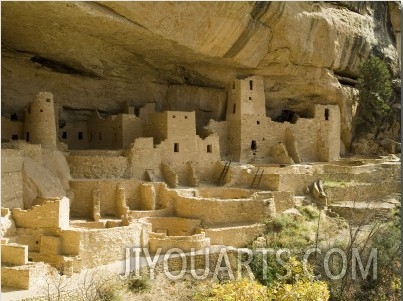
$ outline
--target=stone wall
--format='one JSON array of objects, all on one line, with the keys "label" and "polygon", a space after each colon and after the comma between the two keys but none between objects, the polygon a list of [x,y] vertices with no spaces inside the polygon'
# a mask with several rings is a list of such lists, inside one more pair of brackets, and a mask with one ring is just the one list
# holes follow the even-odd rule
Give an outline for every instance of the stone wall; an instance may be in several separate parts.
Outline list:
[{"label": "stone wall", "polygon": [[88,151],[82,155],[80,152],[73,153],[67,157],[67,159],[70,169],[71,175],[73,178],[82,179],[88,178],[92,179],[113,178],[125,178],[125,173],[128,167],[128,162],[127,158],[123,156],[103,155],[97,155],[97,151],[92,155]]},{"label": "stone wall", "polygon": [[35,100],[30,104],[25,113],[25,117],[24,128],[26,141],[35,144],[40,144],[44,148],[52,149],[56,148],[57,137],[56,126],[55,111],[54,107],[53,94],[49,92],[39,92],[37,95]]},{"label": "stone wall", "polygon": [[1,119],[1,139],[2,141],[6,141],[24,139],[24,123],[20,121],[14,121],[9,119],[2,116]]},{"label": "stone wall", "polygon": [[201,223],[200,220],[194,219],[189,219],[174,217],[150,217],[141,219],[141,221],[152,224],[152,232],[159,233],[163,233],[169,236],[188,236],[201,233],[200,232]]},{"label": "stone wall", "polygon": [[143,135],[144,125],[144,121],[135,115],[133,114],[123,114],[113,115],[103,119],[98,112],[95,112],[93,116],[87,122],[89,148],[94,149],[123,149],[128,147],[134,140],[134,139]]},{"label": "stone wall", "polygon": [[16,265],[23,265],[28,263],[28,246],[21,245],[13,243],[9,244],[1,244],[1,263],[5,264]]},{"label": "stone wall", "polygon": [[205,229],[206,236],[209,237],[212,245],[223,245],[235,247],[245,247],[252,242],[255,238],[264,233],[265,229],[265,224],[256,224],[240,226],[235,226],[216,228],[211,228]]},{"label": "stone wall", "polygon": [[377,183],[358,183],[350,182],[352,183],[338,182],[326,184],[326,181],[324,188],[328,199],[331,203],[335,203],[347,201],[352,202],[364,202],[372,200],[381,199],[384,197],[393,193],[400,193],[401,189],[401,182],[387,182],[380,185]]},{"label": "stone wall", "polygon": [[86,149],[89,147],[88,132],[87,122],[83,121],[79,122],[69,122],[59,130],[59,141],[67,144],[69,149],[73,150],[80,149]]},{"label": "stone wall", "polygon": [[168,236],[164,233],[150,233],[149,236],[149,245],[148,245],[150,253],[156,253],[158,249],[161,249],[161,253],[165,253],[169,250],[173,248],[178,248],[184,252],[190,252],[192,248],[196,250],[200,250],[210,246],[210,238],[206,238],[205,234],[203,231],[202,233],[189,236]]},{"label": "stone wall", "polygon": [[20,156],[29,157],[34,161],[40,164],[41,164],[43,163],[42,158],[42,149],[40,144],[36,144],[28,143],[24,140],[19,140],[17,141],[12,141],[4,143],[2,143],[2,149],[16,149],[20,150],[21,154],[22,155]]},{"label": "stone wall", "polygon": [[201,220],[204,227],[207,227],[215,225],[234,224],[245,224],[250,223],[263,222],[266,216],[269,203],[269,201],[250,198],[251,199],[229,199],[223,200],[192,197],[177,196],[175,199],[175,216]]},{"label": "stone wall", "polygon": [[49,266],[41,261],[37,263],[30,263],[26,265],[14,267],[6,267],[2,266],[1,271],[1,283],[2,287],[9,287],[26,290],[40,287],[43,285],[47,285],[45,281]]},{"label": "stone wall", "polygon": [[148,233],[151,232],[151,226],[143,223],[135,222],[128,226],[102,229],[76,229],[74,234],[72,230],[68,231],[62,232],[61,236],[63,241],[63,253],[71,255],[80,255],[82,262],[82,268],[87,268],[94,267],[114,262],[125,260],[125,247],[134,247],[147,246],[148,242]]},{"label": "stone wall", "polygon": [[17,227],[26,228],[57,228],[64,229],[69,227],[69,215],[70,211],[69,200],[70,199],[64,198],[57,200],[46,201],[43,205],[37,205],[28,210],[22,210],[18,208],[11,209],[12,215],[14,220]]},{"label": "stone wall", "polygon": [[[100,204],[101,216],[116,216],[117,187],[120,185],[124,188],[126,203],[130,210],[144,210],[148,211],[148,207],[145,206],[140,192],[140,186],[142,182],[134,179],[121,179],[117,180],[111,179],[101,179],[99,180],[75,180],[71,181],[71,189],[75,196],[75,198],[71,205],[71,215],[74,217],[80,217],[91,218],[92,210],[93,193],[96,189],[100,190],[101,201]],[[166,203],[160,199],[160,190],[163,185],[158,183],[149,183],[154,186],[156,197],[155,209],[161,209],[166,207]]]},{"label": "stone wall", "polygon": [[226,96],[224,89],[216,89],[186,85],[170,85],[167,90],[166,101],[163,107],[164,110],[179,111],[191,111],[195,110],[196,118],[196,128],[198,129],[207,124],[210,118],[217,120],[222,120],[225,115]]},{"label": "stone wall", "polygon": [[23,159],[19,150],[9,149],[2,149],[1,154],[1,199],[2,207],[13,208],[23,208],[23,192],[22,173],[21,171],[22,167]]}]

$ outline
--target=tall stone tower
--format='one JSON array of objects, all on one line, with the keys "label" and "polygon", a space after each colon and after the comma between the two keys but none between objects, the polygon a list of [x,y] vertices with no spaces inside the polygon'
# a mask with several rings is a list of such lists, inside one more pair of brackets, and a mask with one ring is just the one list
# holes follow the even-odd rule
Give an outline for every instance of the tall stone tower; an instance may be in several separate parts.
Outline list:
[{"label": "tall stone tower", "polygon": [[43,148],[52,149],[56,148],[57,138],[55,115],[54,105],[53,98],[53,94],[49,92],[41,92],[37,94],[36,99],[32,102],[28,108],[25,113],[25,123],[24,127],[25,137],[26,141],[32,143],[37,144],[41,144]]},{"label": "tall stone tower", "polygon": [[228,124],[228,141],[230,148],[230,159],[239,162],[246,162],[248,154],[256,152],[256,139],[252,140],[254,136],[261,132],[260,126],[260,122],[266,119],[265,97],[263,76],[253,76],[242,79],[235,79],[228,88],[228,99],[226,116],[226,120]]}]

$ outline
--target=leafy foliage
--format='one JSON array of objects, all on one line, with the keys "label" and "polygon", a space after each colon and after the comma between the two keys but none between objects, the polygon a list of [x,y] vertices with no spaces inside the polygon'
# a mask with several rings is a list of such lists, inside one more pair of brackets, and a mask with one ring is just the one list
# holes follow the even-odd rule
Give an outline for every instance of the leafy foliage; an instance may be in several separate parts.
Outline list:
[{"label": "leafy foliage", "polygon": [[357,110],[357,130],[362,133],[371,132],[377,126],[379,126],[382,120],[387,114],[390,109],[389,104],[389,100],[392,94],[392,85],[391,76],[387,67],[386,63],[377,57],[373,56],[361,64],[359,68],[361,77],[358,84],[359,96],[359,106]]},{"label": "leafy foliage", "polygon": [[[214,283],[211,285],[204,285],[196,294],[194,300],[199,301],[233,301],[237,300],[252,301],[274,301],[278,300],[291,301],[325,301],[329,299],[329,292],[326,283],[321,281],[314,281],[303,272],[303,263],[292,257],[284,267],[291,270],[291,276],[283,280],[277,280],[266,287],[258,282],[244,278],[238,281],[232,281],[222,284]],[[312,272],[311,266],[307,265],[307,270]]]}]

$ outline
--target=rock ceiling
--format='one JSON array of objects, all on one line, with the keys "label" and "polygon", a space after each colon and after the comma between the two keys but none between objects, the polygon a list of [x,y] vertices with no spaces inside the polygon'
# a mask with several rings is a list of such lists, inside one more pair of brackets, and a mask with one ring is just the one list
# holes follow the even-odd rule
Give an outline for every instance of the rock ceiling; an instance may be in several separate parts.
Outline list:
[{"label": "rock ceiling", "polygon": [[[264,76],[268,109],[313,102],[324,103],[337,103],[341,106],[349,99],[341,84],[353,85],[357,77],[359,63],[372,52],[380,53],[396,73],[398,64],[395,32],[400,29],[400,5],[395,3],[329,2],[96,2],[2,2],[2,113],[12,113],[22,109],[40,91],[52,91],[66,118],[81,118],[95,108],[112,113],[121,111],[123,101],[138,105],[147,102],[156,102],[160,108],[173,108],[166,104],[170,89],[179,85],[200,87],[191,95],[178,94],[187,103],[194,101],[194,109],[200,109],[203,91],[223,91],[233,77],[259,74]],[[173,107],[180,109],[181,100],[173,100]]]}]

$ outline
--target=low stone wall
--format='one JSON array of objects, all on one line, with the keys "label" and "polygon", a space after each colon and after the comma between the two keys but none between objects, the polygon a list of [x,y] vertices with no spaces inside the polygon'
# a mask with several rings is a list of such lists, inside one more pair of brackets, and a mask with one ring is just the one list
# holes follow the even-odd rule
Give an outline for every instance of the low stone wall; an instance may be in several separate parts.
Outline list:
[{"label": "low stone wall", "polygon": [[90,155],[72,154],[67,157],[67,160],[70,168],[71,176],[76,179],[92,179],[115,178],[125,178],[125,173],[128,167],[128,160],[125,156],[120,156]]},{"label": "low stone wall", "polygon": [[273,191],[273,196],[275,204],[275,212],[278,213],[282,212],[291,208],[295,207],[295,204],[293,199],[293,195],[291,192],[287,191],[275,191],[274,193]]},{"label": "low stone wall", "polygon": [[169,236],[188,236],[200,233],[201,224],[200,220],[194,219],[190,219],[174,217],[147,217],[149,218],[144,218],[140,220],[140,221],[152,224],[152,232],[159,233],[163,233]]},{"label": "low stone wall", "polygon": [[1,263],[9,264],[14,265],[24,265],[28,263],[28,246],[11,243],[12,244],[1,244]]},{"label": "low stone wall", "polygon": [[217,187],[211,187],[207,188],[200,188],[196,189],[196,191],[198,195],[196,196],[203,198],[208,198],[229,199],[241,199],[250,198],[251,196],[251,191],[246,189],[239,188]]},{"label": "low stone wall", "polygon": [[257,237],[265,231],[265,224],[254,224],[252,225],[248,225],[218,228],[211,228],[205,229],[206,236],[210,238],[211,245],[223,245],[235,247],[246,247],[250,243]]},{"label": "low stone wall", "polygon": [[345,183],[341,182],[339,187],[334,187],[327,185],[325,181],[324,189],[328,199],[328,204],[346,201],[367,201],[376,199],[380,199],[384,197],[393,193],[399,193],[401,188],[400,182],[373,183]]},{"label": "low stone wall", "polygon": [[69,227],[69,213],[70,209],[69,204],[69,199],[63,198],[59,200],[46,201],[45,204],[33,206],[30,210],[22,210],[18,208],[11,209],[12,215],[14,220],[17,227],[26,228],[59,228],[64,229]]},{"label": "low stone wall", "polygon": [[36,162],[40,164],[42,164],[43,163],[42,158],[42,149],[41,144],[35,144],[29,143],[24,140],[18,140],[16,141],[11,141],[6,143],[2,143],[2,149],[9,149],[18,150],[21,152],[21,156],[24,157],[29,157]]},{"label": "low stone wall", "polygon": [[7,287],[27,290],[28,289],[38,287],[42,285],[46,276],[49,266],[42,262],[36,263],[30,263],[22,266],[10,267],[1,266],[1,287]]},{"label": "low stone wall", "polygon": [[216,225],[235,224],[245,224],[250,223],[263,222],[267,215],[270,204],[269,200],[249,199],[229,199],[225,200],[217,199],[211,199],[192,197],[188,197],[180,196],[176,194],[175,198],[175,216],[193,219],[200,219],[205,227]]},{"label": "low stone wall", "polygon": [[204,232],[188,236],[168,236],[164,233],[155,233],[153,232],[149,234],[149,249],[150,253],[156,253],[159,248],[162,254],[166,253],[169,249],[176,248],[180,249],[184,252],[190,252],[192,248],[196,250],[199,250],[210,246],[210,239],[206,237]]},{"label": "low stone wall", "polygon": [[62,251],[64,255],[80,255],[82,262],[82,268],[89,268],[120,261],[125,259],[125,247],[146,246],[148,243],[148,235],[151,230],[151,225],[139,222],[135,222],[127,226],[102,229],[82,229],[66,230],[61,233],[62,243]]},{"label": "low stone wall", "polygon": [[161,217],[168,216],[172,213],[171,212],[170,208],[163,208],[165,209],[151,210],[129,210],[128,215],[134,219],[139,219],[147,217]]}]

